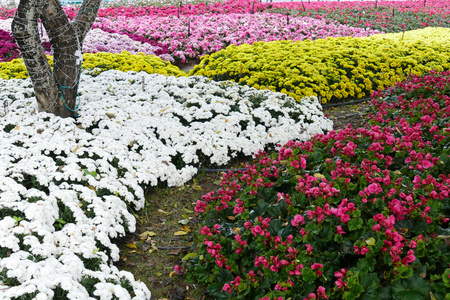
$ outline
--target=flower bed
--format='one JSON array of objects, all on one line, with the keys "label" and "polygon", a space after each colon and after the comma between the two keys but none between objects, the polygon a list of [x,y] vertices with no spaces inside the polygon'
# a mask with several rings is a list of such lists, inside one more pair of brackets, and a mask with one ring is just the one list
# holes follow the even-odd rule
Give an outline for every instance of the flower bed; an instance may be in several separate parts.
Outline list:
[{"label": "flower bed", "polygon": [[220,190],[204,195],[195,208],[201,219],[195,252],[187,256],[189,277],[208,286],[208,292],[216,299],[427,299],[447,299],[450,292],[449,220],[450,214],[450,159],[448,145],[450,141],[450,72],[419,77],[414,76],[390,89],[373,93],[370,128],[349,128],[318,135],[306,142],[291,141],[274,154],[260,153],[256,164],[247,166],[248,170],[224,175]]},{"label": "flower bed", "polygon": [[[132,34],[126,32],[122,33],[118,33],[113,30],[103,30],[95,28],[88,32],[82,46],[83,53],[95,53],[99,52],[118,53],[125,51],[134,54],[143,53],[147,55],[154,55],[164,60],[173,62],[174,60],[167,47],[153,40],[147,39],[141,36]],[[5,61],[11,61],[12,59],[19,58],[19,50],[11,31],[11,25],[12,19],[0,20],[0,35],[3,37],[1,41],[0,62]],[[51,46],[46,32],[42,30],[41,38],[44,48],[46,54],[51,55]]]},{"label": "flower bed", "polygon": [[179,78],[133,72],[107,71],[95,77],[82,74],[79,91],[81,104],[80,117],[76,122],[72,119],[62,119],[46,113],[36,113],[32,86],[29,80],[0,80],[0,97],[10,103],[8,114],[0,119],[0,213],[0,281],[4,286],[0,291],[0,299],[25,299],[80,298],[96,297],[103,299],[150,299],[150,293],[144,284],[136,281],[130,273],[117,270],[111,263],[119,259],[119,248],[110,240],[135,230],[135,219],[130,211],[140,209],[144,204],[145,188],[165,181],[170,186],[183,184],[195,174],[198,166],[221,165],[227,163],[231,157],[241,154],[250,155],[260,149],[287,142],[293,136],[304,141],[316,133],[331,130],[331,121],[324,118],[317,99],[305,99],[301,104],[282,94],[263,91],[228,83],[214,83],[203,77]]},{"label": "flower bed", "polygon": [[121,15],[106,18],[100,17],[93,27],[120,33],[127,32],[155,41],[167,47],[177,61],[185,62],[187,60],[196,59],[203,55],[213,53],[230,45],[251,44],[258,41],[291,40],[295,41],[309,39],[314,39],[330,37],[351,36],[356,37],[369,36],[380,32],[376,31],[350,27],[331,21],[300,17],[286,17],[285,15],[264,13],[246,14],[229,13],[221,15],[199,15],[178,17],[174,15],[166,17],[158,17],[154,15],[129,17]]},{"label": "flower bed", "polygon": [[312,17],[332,19],[346,25],[364,28],[371,28],[386,32],[401,32],[401,31],[418,29],[426,27],[449,27],[450,9],[445,1],[436,0],[420,1],[356,1],[332,2],[328,3],[324,2],[292,3],[288,2],[282,3],[273,3],[268,11],[289,13],[295,15],[310,16]]},{"label": "flower bed", "polygon": [[188,74],[206,76],[214,80],[230,80],[260,89],[268,89],[284,93],[298,100],[303,97],[312,95],[320,97],[323,103],[357,99],[368,97],[373,90],[393,85],[411,74],[422,74],[434,69],[441,71],[450,69],[450,51],[448,39],[443,37],[450,35],[450,29],[442,28],[428,28],[396,34],[382,34],[364,38],[331,38],[297,42],[288,41],[260,42],[252,45],[230,46],[226,49],[202,58],[200,63]]},{"label": "flower bed", "polygon": [[[156,73],[168,76],[186,76],[186,74],[177,67],[172,65],[170,62],[166,62],[153,55],[145,55],[141,53],[137,55],[133,55],[125,51],[118,53],[115,54],[103,52],[95,53],[87,53],[83,54],[82,72],[87,74],[96,75],[108,70],[117,70],[125,72],[129,71],[133,71],[137,72],[144,71],[150,74]],[[0,63],[0,78],[7,79],[21,79],[28,78],[28,74],[21,58],[6,62]],[[53,65],[52,57],[48,56],[50,66]]]}]

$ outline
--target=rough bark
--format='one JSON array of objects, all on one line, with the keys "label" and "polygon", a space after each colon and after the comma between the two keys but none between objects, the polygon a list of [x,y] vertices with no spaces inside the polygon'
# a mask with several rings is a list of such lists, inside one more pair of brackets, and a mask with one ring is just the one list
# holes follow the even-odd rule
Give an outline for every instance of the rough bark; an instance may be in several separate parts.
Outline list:
[{"label": "rough bark", "polygon": [[[21,0],[12,24],[12,31],[22,55],[26,67],[33,84],[39,111],[46,111],[62,117],[74,117],[76,108],[80,63],[75,55],[77,50],[81,50],[84,38],[95,20],[101,0],[84,0],[77,17],[70,23],[61,6],[59,0]],[[38,28],[39,18],[45,28],[49,37],[53,52],[53,71],[50,67],[41,44]]]}]

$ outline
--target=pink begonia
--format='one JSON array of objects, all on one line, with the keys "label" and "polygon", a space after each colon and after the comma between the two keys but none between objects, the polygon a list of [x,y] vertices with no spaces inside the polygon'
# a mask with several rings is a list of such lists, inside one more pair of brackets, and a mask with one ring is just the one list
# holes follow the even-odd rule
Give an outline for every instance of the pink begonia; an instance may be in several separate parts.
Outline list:
[{"label": "pink begonia", "polygon": [[340,226],[337,226],[336,233],[338,234],[342,234],[340,235],[345,234],[347,233],[342,229],[342,226],[338,225]]},{"label": "pink begonia", "polygon": [[296,214],[291,222],[292,226],[297,227],[300,225],[298,224],[305,224],[304,217],[298,214],[297,215]]},{"label": "pink begonia", "polygon": [[222,289],[222,290],[227,292],[230,293],[232,292],[232,286],[231,288],[230,284],[225,283]]}]

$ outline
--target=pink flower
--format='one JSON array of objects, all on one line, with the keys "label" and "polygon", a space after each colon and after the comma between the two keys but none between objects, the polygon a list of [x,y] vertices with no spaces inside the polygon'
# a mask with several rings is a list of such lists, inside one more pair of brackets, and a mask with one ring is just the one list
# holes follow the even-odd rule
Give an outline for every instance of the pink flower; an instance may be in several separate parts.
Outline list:
[{"label": "pink flower", "polygon": [[326,299],[328,299],[328,298],[325,292],[326,292],[326,290],[323,286],[319,286],[317,290],[317,293],[318,297],[322,297]]},{"label": "pink flower", "polygon": [[374,183],[370,184],[367,188],[368,193],[366,192],[366,188],[363,190],[368,194],[379,194],[382,190],[382,189],[379,183]]},{"label": "pink flower", "polygon": [[304,217],[298,214],[296,215],[295,215],[293,220],[291,222],[292,226],[297,227],[301,222],[301,224],[305,224]]},{"label": "pink flower", "polygon": [[342,234],[340,235],[345,234],[347,233],[342,229],[342,226],[338,225],[340,226],[337,226],[336,233],[338,234]]},{"label": "pink flower", "polygon": [[209,228],[206,226],[205,226],[201,229],[200,233],[204,235],[211,236],[212,236],[212,233],[211,233]]},{"label": "pink flower", "polygon": [[230,293],[232,292],[232,288],[229,284],[225,283],[222,289],[222,290],[227,292]]}]

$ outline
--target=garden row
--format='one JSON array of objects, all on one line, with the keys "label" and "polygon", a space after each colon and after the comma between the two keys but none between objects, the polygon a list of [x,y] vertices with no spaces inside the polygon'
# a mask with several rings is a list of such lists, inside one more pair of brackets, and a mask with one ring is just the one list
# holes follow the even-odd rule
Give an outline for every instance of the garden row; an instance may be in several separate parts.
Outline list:
[{"label": "garden row", "polygon": [[[231,80],[243,85],[280,92],[290,96],[299,101],[304,97],[316,96],[324,103],[345,101],[369,97],[373,90],[382,89],[403,80],[412,74],[421,75],[432,70],[442,71],[450,69],[450,44],[446,36],[450,35],[450,28],[430,28],[393,34],[381,34],[359,38],[345,37],[298,41],[285,41],[261,42],[236,46],[232,45],[223,50],[203,57],[200,62],[189,74],[205,76],[217,81]],[[105,70],[114,69],[122,71],[143,71],[168,75],[181,76],[186,75],[175,66],[152,55],[132,55],[127,52],[116,54],[100,52],[95,54],[85,53],[82,68],[84,73],[97,74]],[[27,78],[27,71],[21,59],[16,59],[9,62],[0,63],[0,78]]]},{"label": "garden row", "polygon": [[[196,211],[201,219],[193,252],[187,255],[187,275],[190,280],[204,284],[214,299],[439,299],[449,299],[450,287],[449,217],[450,211],[450,72],[439,74],[433,71],[431,75],[413,76],[392,88],[373,92],[369,125],[365,128],[351,128],[317,135],[305,142],[292,140],[275,152],[259,152],[257,164],[247,166],[247,170],[224,174],[220,190],[205,195],[197,202]],[[184,269],[177,267],[179,273]]]},{"label": "garden row", "polygon": [[[416,29],[431,26],[448,26],[450,10],[440,2],[431,3],[424,8],[421,1],[380,1],[380,7],[375,8],[367,1],[352,3],[352,8],[346,1],[333,6],[328,3],[316,2],[306,4],[310,9],[299,9],[301,3],[277,3],[271,4],[247,1],[233,1],[193,5],[159,7],[155,6],[115,7],[100,9],[98,21],[92,27],[104,29],[91,31],[85,41],[83,51],[93,53],[105,51],[115,53],[125,50],[131,53],[141,52],[159,56],[165,60],[182,62],[215,52],[232,44],[253,43],[257,41],[318,39],[330,36],[367,36],[379,32],[395,32]],[[18,53],[11,36],[1,31],[3,38],[0,60],[6,61],[17,57]],[[0,29],[9,32],[13,11],[3,14],[3,19],[0,25]],[[64,8],[70,17],[74,18],[77,8]],[[222,26],[216,26],[218,21]]]},{"label": "garden row", "polygon": [[426,27],[450,27],[450,8],[445,0],[434,0],[422,1],[418,1],[369,1],[333,2],[329,3],[325,2],[296,2],[274,3],[268,11],[273,12],[288,14],[296,16],[308,16],[321,19],[324,18],[337,21],[341,24],[363,28],[370,28],[385,32],[400,32],[408,30],[420,29]]},{"label": "garden row", "polygon": [[[150,55],[155,55],[167,61],[185,62],[187,60],[198,59],[203,55],[213,53],[230,45],[251,44],[258,41],[295,40],[316,39],[330,37],[352,36],[356,37],[373,35],[380,32],[376,31],[350,27],[331,21],[314,19],[307,17],[287,17],[279,14],[259,13],[253,14],[197,15],[189,17],[185,16],[178,18],[174,16],[165,17],[151,16],[128,17],[122,16],[98,18],[84,40],[82,49],[84,53],[93,53],[102,52],[119,53],[124,50],[134,54],[141,52]],[[11,18],[3,20],[0,19],[0,33],[4,38],[0,43],[0,61],[8,61],[18,57],[19,53],[15,42],[11,34]],[[48,46],[48,38],[44,30],[42,37],[44,43]]]},{"label": "garden row", "polygon": [[432,70],[442,71],[450,69],[450,42],[447,38],[450,34],[450,28],[430,28],[393,34],[380,34],[369,37],[355,38],[348,37],[307,40],[299,42],[281,41],[267,43],[261,42],[250,45],[233,46],[202,58],[201,62],[188,74],[206,76],[214,80],[230,80],[258,88],[282,92],[298,100],[305,96],[318,96],[324,103],[367,98],[373,90],[382,89],[403,80],[412,74],[421,75]]},{"label": "garden row", "polygon": [[233,157],[240,155],[251,155],[260,149],[271,148],[292,138],[307,140],[315,134],[331,130],[332,122],[324,117],[316,98],[305,99],[300,103],[283,94],[259,90],[231,83],[217,83],[203,77],[177,77],[154,74],[110,70],[94,77],[82,74],[79,91],[80,102],[80,116],[77,120],[60,118],[44,112],[37,113],[32,85],[29,79],[0,79],[0,98],[9,103],[0,122],[0,263],[0,299],[114,299],[150,299],[150,293],[145,284],[136,281],[130,273],[118,270],[112,263],[119,259],[119,250],[112,240],[135,230],[136,221],[132,211],[141,209],[145,201],[144,194],[148,187],[164,183],[169,186],[182,185],[193,177],[199,168],[225,164]]}]

